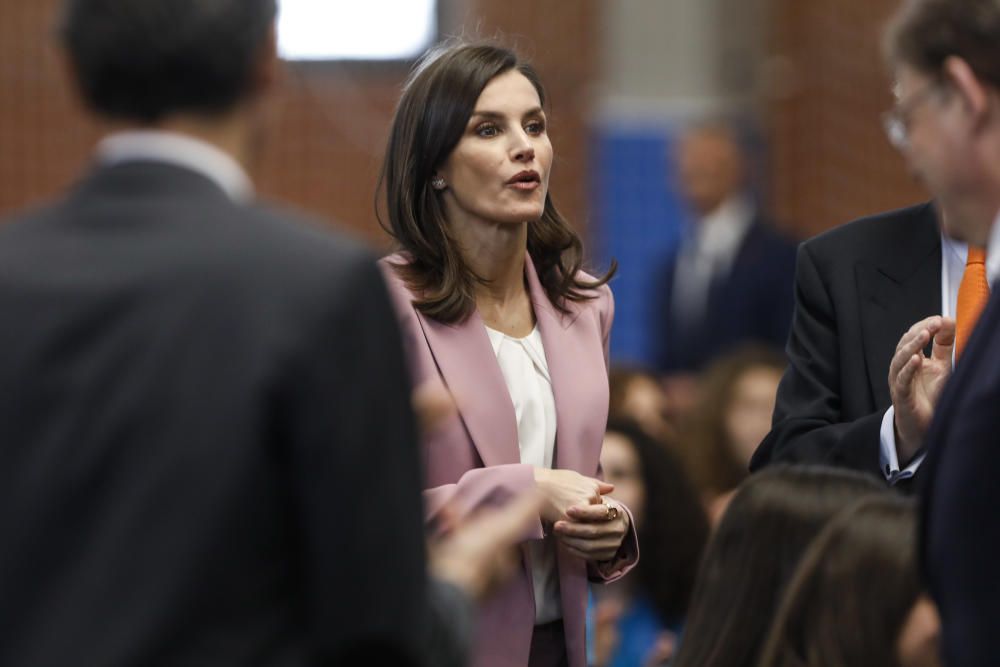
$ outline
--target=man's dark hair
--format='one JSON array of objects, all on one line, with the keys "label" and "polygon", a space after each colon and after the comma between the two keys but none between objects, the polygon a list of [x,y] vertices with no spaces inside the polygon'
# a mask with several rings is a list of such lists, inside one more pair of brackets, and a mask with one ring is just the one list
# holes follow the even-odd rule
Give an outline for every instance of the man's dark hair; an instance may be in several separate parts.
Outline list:
[{"label": "man's dark hair", "polygon": [[945,60],[951,55],[965,60],[979,79],[1000,88],[1000,0],[909,0],[895,16],[885,34],[884,50],[890,65],[905,64],[931,77],[940,75]]},{"label": "man's dark hair", "polygon": [[260,58],[276,13],[275,0],[65,0],[60,30],[61,39],[67,50],[81,94],[92,110],[112,118],[152,124],[177,112],[211,115],[227,111],[252,91],[254,67]]}]

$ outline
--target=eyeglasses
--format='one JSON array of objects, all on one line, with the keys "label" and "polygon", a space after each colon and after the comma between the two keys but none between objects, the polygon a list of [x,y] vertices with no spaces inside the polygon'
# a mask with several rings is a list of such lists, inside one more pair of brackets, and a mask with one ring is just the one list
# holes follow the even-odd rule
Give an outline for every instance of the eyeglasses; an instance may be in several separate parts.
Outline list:
[{"label": "eyeglasses", "polygon": [[882,114],[882,123],[889,141],[897,150],[906,150],[909,146],[909,124],[914,111],[933,94],[940,90],[940,86],[936,83],[930,83],[904,101],[897,103],[894,108]]}]

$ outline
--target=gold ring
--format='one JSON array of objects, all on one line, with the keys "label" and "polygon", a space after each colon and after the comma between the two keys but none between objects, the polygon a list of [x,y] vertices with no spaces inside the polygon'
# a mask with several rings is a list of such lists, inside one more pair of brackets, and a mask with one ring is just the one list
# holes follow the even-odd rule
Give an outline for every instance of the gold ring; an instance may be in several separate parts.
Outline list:
[{"label": "gold ring", "polygon": [[605,505],[607,514],[606,515],[606,520],[611,521],[617,519],[619,515],[619,511],[617,506],[609,503],[606,499],[601,501]]}]

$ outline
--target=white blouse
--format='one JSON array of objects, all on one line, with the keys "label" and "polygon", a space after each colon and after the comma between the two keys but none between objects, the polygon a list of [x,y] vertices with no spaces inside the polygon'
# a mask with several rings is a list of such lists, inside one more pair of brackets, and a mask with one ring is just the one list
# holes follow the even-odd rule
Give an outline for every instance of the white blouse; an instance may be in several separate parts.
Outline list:
[{"label": "white blouse", "polygon": [[[556,415],[553,391],[540,333],[537,327],[525,338],[516,338],[486,327],[496,357],[506,383],[515,412],[521,463],[544,468],[552,468],[556,429]],[[542,540],[530,542],[528,548],[530,555],[535,604],[535,624],[539,625],[560,619],[562,615],[554,538],[550,535]]]}]

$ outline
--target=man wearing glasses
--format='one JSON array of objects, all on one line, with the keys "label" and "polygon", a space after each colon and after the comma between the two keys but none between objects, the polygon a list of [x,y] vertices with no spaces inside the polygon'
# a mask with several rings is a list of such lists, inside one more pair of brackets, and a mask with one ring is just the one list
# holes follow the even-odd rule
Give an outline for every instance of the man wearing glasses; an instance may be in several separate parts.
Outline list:
[{"label": "man wearing glasses", "polygon": [[[969,243],[971,258],[976,247],[985,247],[985,263],[979,270],[979,296],[1000,274],[1000,164],[1000,0],[910,0],[896,16],[886,37],[887,52],[897,78],[906,134],[905,157],[947,212],[948,231]],[[1000,465],[1000,358],[997,336],[1000,319],[1000,301],[991,297],[961,355],[954,374],[938,400],[933,422],[926,435],[925,491],[922,556],[930,592],[940,608],[944,664],[974,667],[997,664],[995,631],[1000,613],[1000,523],[997,519],[998,489],[996,475]]]},{"label": "man wearing glasses", "polygon": [[[925,456],[922,443],[938,398],[989,294],[985,279],[983,249],[950,237],[948,203],[919,205],[858,220],[803,243],[798,254],[795,288],[796,308],[787,350],[790,365],[778,389],[772,428],[750,463],[754,470],[774,461],[824,463],[871,472],[906,492],[919,486],[920,468]],[[934,84],[910,93],[900,82],[894,89],[898,103],[882,117],[889,141],[904,154],[909,152],[910,128],[915,116],[941,92]],[[917,177],[926,176],[916,165]]]}]

